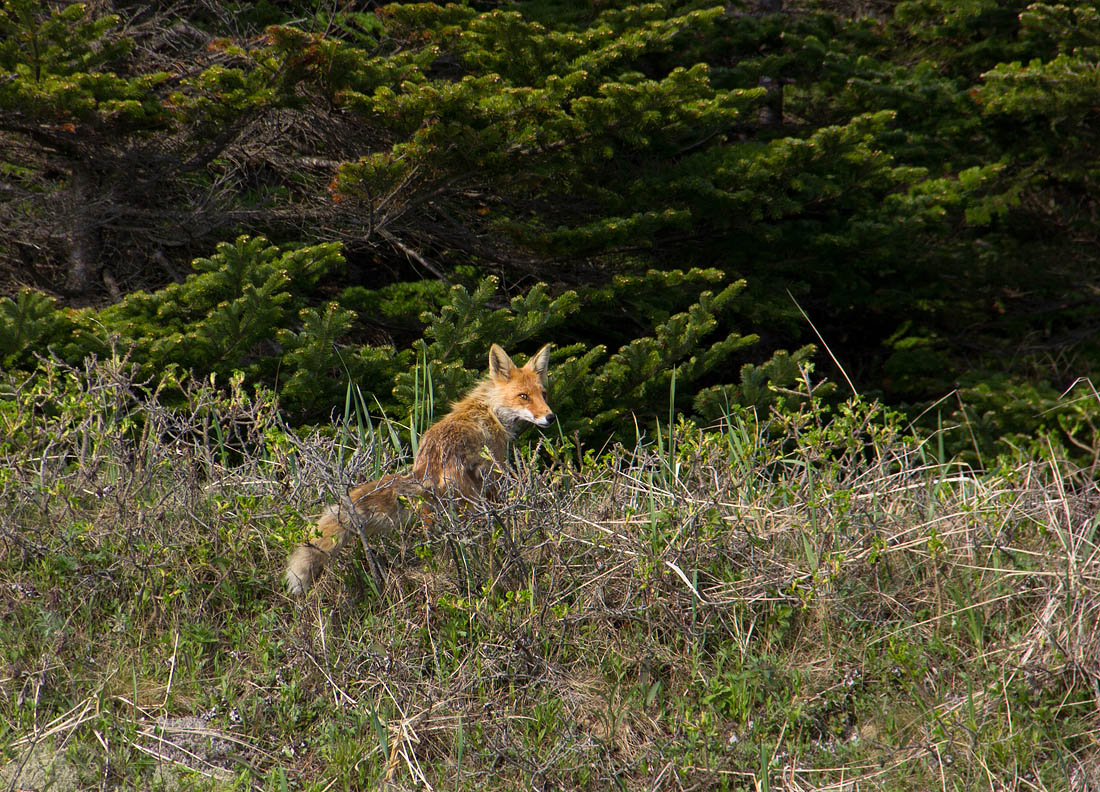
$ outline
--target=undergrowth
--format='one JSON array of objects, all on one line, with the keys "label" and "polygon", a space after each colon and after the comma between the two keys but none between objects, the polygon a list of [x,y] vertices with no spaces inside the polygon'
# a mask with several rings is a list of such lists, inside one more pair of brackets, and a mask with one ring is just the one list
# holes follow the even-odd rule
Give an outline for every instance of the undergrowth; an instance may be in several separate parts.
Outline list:
[{"label": "undergrowth", "polygon": [[0,408],[0,788],[15,789],[865,790],[1088,789],[1100,784],[1100,651],[1095,630],[1100,604],[1097,483],[1070,465],[1052,442],[979,472],[940,456],[934,439],[917,439],[877,406],[855,402],[828,413],[810,398],[767,416],[735,411],[705,431],[683,420],[604,455],[576,448],[565,438],[533,435],[519,448],[508,500],[379,542],[380,588],[358,548],[346,552],[301,602],[283,594],[279,577],[288,551],[306,535],[314,515],[349,486],[409,462],[410,432],[396,423],[372,424],[350,398],[343,421],[304,433],[287,429],[270,394],[174,377],[135,383],[132,366],[117,358],[74,369],[55,363],[3,380]]}]

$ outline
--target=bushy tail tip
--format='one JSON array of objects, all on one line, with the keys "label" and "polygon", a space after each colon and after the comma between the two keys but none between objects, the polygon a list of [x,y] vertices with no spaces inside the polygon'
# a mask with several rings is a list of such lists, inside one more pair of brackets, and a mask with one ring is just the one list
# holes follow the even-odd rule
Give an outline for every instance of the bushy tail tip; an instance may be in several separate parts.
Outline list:
[{"label": "bushy tail tip", "polygon": [[288,561],[284,579],[288,593],[292,595],[302,595],[309,591],[324,565],[326,556],[322,551],[309,545],[300,545],[291,555]]}]

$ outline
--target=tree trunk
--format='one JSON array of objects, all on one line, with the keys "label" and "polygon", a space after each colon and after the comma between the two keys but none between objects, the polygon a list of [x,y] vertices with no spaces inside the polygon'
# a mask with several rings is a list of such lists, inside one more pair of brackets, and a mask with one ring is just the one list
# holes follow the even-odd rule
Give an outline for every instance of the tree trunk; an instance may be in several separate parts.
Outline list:
[{"label": "tree trunk", "polygon": [[[771,76],[762,76],[758,83],[765,88],[766,93],[763,106],[760,111],[759,118],[760,125],[764,127],[777,126],[782,123],[783,111],[783,87],[780,78]],[[783,0],[757,0],[757,12],[761,14],[774,14],[783,12]]]},{"label": "tree trunk", "polygon": [[64,235],[67,249],[68,270],[63,290],[70,295],[83,295],[91,291],[98,278],[101,265],[101,245],[100,230],[96,210],[96,178],[91,169],[81,162],[73,165],[69,195],[71,200],[68,228]]},{"label": "tree trunk", "polygon": [[759,115],[759,125],[764,126],[776,126],[782,123],[783,111],[783,87],[781,82],[776,78],[765,76],[760,78],[759,83],[767,91]]}]

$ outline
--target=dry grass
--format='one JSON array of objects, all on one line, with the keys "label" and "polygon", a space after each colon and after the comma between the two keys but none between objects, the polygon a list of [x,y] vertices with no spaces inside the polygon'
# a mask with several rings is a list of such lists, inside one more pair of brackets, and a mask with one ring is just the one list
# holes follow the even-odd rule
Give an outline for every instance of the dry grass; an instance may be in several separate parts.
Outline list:
[{"label": "dry grass", "polygon": [[354,423],[298,435],[282,426],[271,398],[184,381],[138,386],[117,360],[74,371],[46,364],[33,379],[8,382],[0,405],[0,783],[5,789],[86,788],[458,789],[1039,790],[1100,788],[1097,730],[1100,701],[1098,489],[1055,449],[978,473],[935,455],[872,406],[852,405],[831,414],[810,406],[764,419],[738,414],[707,433],[683,423],[653,442],[594,458],[547,437],[520,454],[508,503],[441,521],[375,548],[384,568],[380,592],[358,549],[345,553],[313,593],[299,603],[281,593],[279,577],[287,550],[305,534],[313,514],[343,488],[403,462],[398,430]]}]

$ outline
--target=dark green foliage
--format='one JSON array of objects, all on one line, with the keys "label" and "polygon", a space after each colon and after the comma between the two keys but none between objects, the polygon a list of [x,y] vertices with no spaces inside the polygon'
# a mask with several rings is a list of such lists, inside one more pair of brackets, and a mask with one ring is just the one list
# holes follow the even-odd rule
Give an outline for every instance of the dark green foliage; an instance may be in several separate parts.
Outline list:
[{"label": "dark green foliage", "polygon": [[29,291],[20,294],[18,300],[0,299],[0,358],[16,363],[31,363],[33,353],[52,354],[77,363],[87,355],[105,355],[116,349],[123,350],[150,375],[172,366],[227,377],[240,370],[256,381],[280,383],[287,405],[297,417],[323,418],[330,413],[350,378],[390,379],[403,360],[390,350],[367,348],[342,352],[336,343],[345,337],[357,314],[333,304],[306,308],[306,299],[315,291],[318,281],[344,264],[337,244],[284,248],[275,247],[262,238],[241,238],[232,244],[222,243],[213,256],[194,261],[197,272],[181,282],[152,293],[136,292],[104,310],[63,311],[46,298]]},{"label": "dark green foliage", "polygon": [[[488,347],[493,343],[499,343],[507,350],[533,352],[540,339],[548,337],[550,328],[560,324],[578,309],[579,301],[576,292],[566,292],[556,298],[550,296],[544,284],[538,284],[524,295],[512,299],[507,308],[491,309],[490,304],[497,295],[498,285],[496,279],[486,278],[471,291],[460,285],[453,286],[438,313],[425,315],[426,325],[421,353],[431,366],[432,389],[431,399],[438,403],[458,396],[486,371]],[[418,372],[410,370],[397,375],[394,397],[408,409],[424,395],[418,391],[417,380]]]},{"label": "dark green foliage", "polygon": [[[807,342],[826,341],[835,357],[817,365],[838,381],[837,361],[858,389],[931,419],[927,407],[956,388],[1015,417],[988,424],[1002,433],[1057,426],[1058,409],[1024,421],[1013,392],[1061,393],[1079,377],[1094,377],[1100,352],[1095,181],[1100,14],[1095,4],[915,0],[894,4],[785,3],[765,14],[756,2],[396,4],[380,8],[241,2],[226,16],[204,7],[182,20],[154,8],[103,14],[98,7],[6,0],[0,24],[0,218],[10,230],[0,250],[10,272],[0,338],[8,364],[25,365],[47,345],[69,361],[121,341],[147,367],[175,365],[277,385],[297,419],[320,420],[355,383],[402,413],[422,386],[445,402],[478,376],[489,342],[523,354],[549,340],[572,396],[560,395],[585,431],[604,432],[631,410],[665,414],[661,401],[711,417],[733,402],[764,406],[811,361]],[[60,307],[21,290],[31,282],[75,305],[114,303],[98,313]],[[947,421],[968,421],[980,406],[963,404]],[[246,234],[255,248],[216,247]]]},{"label": "dark green foliage", "polygon": [[[261,365],[254,361],[263,356],[258,348],[274,338],[276,330],[295,318],[293,308],[307,296],[323,274],[342,263],[337,244],[328,244],[288,249],[273,247],[264,238],[239,238],[235,244],[222,243],[213,257],[198,259],[193,264],[198,273],[154,293],[137,292],[99,312],[85,311],[89,329],[77,339],[90,344],[87,350],[62,344],[59,353],[70,359],[93,349],[97,340],[102,343],[116,332],[121,343],[134,345],[137,361],[160,367],[174,363],[186,368],[224,373]],[[107,334],[92,332],[92,326],[100,326]]]},{"label": "dark green foliage", "polygon": [[24,78],[4,81],[0,90],[0,106],[19,106],[28,114],[52,114],[59,122],[68,118],[83,120],[96,116],[102,119],[128,117],[133,121],[147,115],[150,103],[156,104],[148,89],[168,75],[151,75],[144,80],[129,81],[112,74],[111,64],[131,52],[132,41],[125,39],[108,40],[108,34],[121,23],[117,15],[91,16],[85,3],[71,3],[52,11],[33,0],[5,0],[0,17],[0,68]]},{"label": "dark green foliage", "polygon": [[[341,403],[350,384],[371,398],[366,406],[398,419],[457,398],[486,372],[488,346],[497,342],[522,358],[586,310],[623,299],[631,292],[651,300],[635,326],[643,326],[647,316],[663,317],[609,357],[605,348],[572,344],[555,355],[553,368],[554,406],[561,415],[563,431],[599,440],[613,434],[632,435],[631,415],[644,422],[668,411],[671,385],[675,378],[684,408],[698,384],[718,379],[723,399],[736,402],[744,394],[761,407],[769,403],[760,372],[786,384],[792,378],[779,361],[743,372],[744,387],[722,370],[735,352],[756,340],[733,333],[710,339],[745,284],[731,283],[716,294],[701,287],[722,282],[719,271],[653,271],[642,277],[620,277],[611,288],[579,295],[575,290],[554,295],[540,283],[498,308],[499,281],[489,276],[470,289],[457,284],[439,298],[438,312],[424,312],[424,342],[409,350],[352,344],[348,338],[359,313],[337,302],[305,307],[302,298],[315,290],[319,281],[342,266],[344,260],[334,244],[279,249],[262,238],[244,238],[220,245],[214,256],[194,261],[195,275],[154,293],[138,292],[105,309],[65,312],[41,295],[24,291],[17,300],[0,299],[0,357],[29,365],[33,348],[77,363],[87,355],[106,355],[121,348],[149,376],[171,367],[218,374],[225,383],[237,372],[279,389],[284,407],[297,420],[325,421]],[[389,289],[379,293],[359,288],[344,294],[361,311],[427,295],[430,291]],[[674,314],[662,314],[652,296],[661,291],[683,295],[662,303],[683,309]],[[412,421],[422,430],[431,414]]]},{"label": "dark green foliage", "polygon": [[[695,302],[651,327],[648,335],[636,338],[610,355],[604,347],[585,348],[582,344],[571,345],[552,356],[551,401],[561,420],[562,431],[600,440],[611,435],[632,436],[636,428],[631,416],[647,425],[656,415],[667,414],[673,379],[679,384],[683,406],[691,405],[688,395],[709,378],[728,378],[733,372],[721,372],[735,352],[757,340],[734,333],[718,339],[709,338],[744,283],[727,285],[717,296],[708,291],[699,292]],[[472,293],[457,285],[440,313],[429,317],[422,354],[431,367],[431,401],[438,404],[458,395],[485,372],[487,347],[495,340],[507,349],[532,353],[541,339],[554,336],[553,329],[608,296],[592,294],[583,299],[571,291],[552,299],[541,284],[511,301],[508,308],[490,309],[497,287],[495,280],[486,279]],[[716,281],[716,272],[653,272],[642,278],[623,278],[613,291],[682,287],[693,282]],[[424,399],[422,373],[418,370],[398,375],[394,397],[408,409]],[[739,384],[725,386],[727,393],[741,395]],[[775,401],[761,396],[761,406]]]},{"label": "dark green foliage", "polygon": [[70,332],[71,324],[67,319],[66,312],[57,308],[55,301],[43,294],[24,288],[15,299],[0,298],[0,361],[6,368],[31,362],[33,352],[44,347],[45,343],[57,339]]}]

